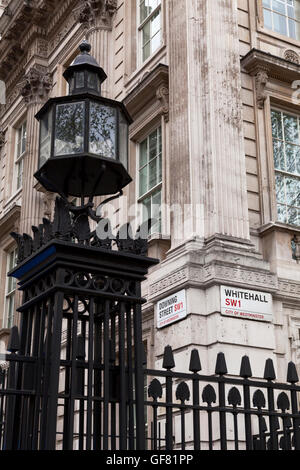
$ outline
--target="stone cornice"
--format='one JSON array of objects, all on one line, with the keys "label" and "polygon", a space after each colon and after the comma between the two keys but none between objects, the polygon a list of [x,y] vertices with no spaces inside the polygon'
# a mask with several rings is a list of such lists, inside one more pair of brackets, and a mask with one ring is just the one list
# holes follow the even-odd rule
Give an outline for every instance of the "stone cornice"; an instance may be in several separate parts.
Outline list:
[{"label": "stone cornice", "polygon": [[154,70],[143,75],[139,81],[126,97],[124,102],[131,116],[135,119],[153,100],[157,100],[160,104],[160,112],[168,121],[169,113],[169,73],[168,66],[163,64],[159,64]]},{"label": "stone cornice", "polygon": [[256,100],[259,109],[263,109],[265,101],[267,97],[266,88],[270,79],[278,80],[290,84],[294,81],[299,79],[300,68],[299,57],[294,51],[286,50],[283,57],[278,57],[256,49],[252,49],[247,55],[242,58],[241,62],[242,68],[255,78]]},{"label": "stone cornice", "polygon": [[[2,34],[2,39],[0,43],[0,78],[5,81],[11,76],[11,71],[15,69],[16,64],[28,62],[32,54],[40,55],[42,57],[47,57],[49,52],[46,41],[51,43],[51,36],[57,36],[57,31],[61,25],[66,19],[66,11],[72,9],[77,2],[76,0],[65,0],[63,3],[58,0],[18,0],[18,2],[13,1],[9,4],[11,14],[2,16],[0,20],[0,31]],[[38,38],[36,45],[32,45],[33,41]],[[73,25],[76,19],[72,18]],[[56,41],[53,46],[56,46]]]},{"label": "stone cornice", "polygon": [[251,75],[256,76],[259,72],[263,71],[271,78],[285,82],[290,83],[295,80],[299,79],[300,67],[299,63],[293,62],[284,58],[278,57],[271,54],[256,49],[252,49],[247,55],[242,58],[241,62],[242,68],[251,74]]},{"label": "stone cornice", "polygon": [[219,285],[224,284],[229,285],[233,284],[242,288],[257,289],[274,293],[277,291],[278,287],[277,275],[261,269],[255,269],[243,266],[231,265],[220,262],[214,262],[203,266],[188,264],[179,269],[172,272],[164,278],[149,284],[148,301],[155,301],[161,297],[171,293],[179,288],[196,286],[203,289],[215,284]]}]

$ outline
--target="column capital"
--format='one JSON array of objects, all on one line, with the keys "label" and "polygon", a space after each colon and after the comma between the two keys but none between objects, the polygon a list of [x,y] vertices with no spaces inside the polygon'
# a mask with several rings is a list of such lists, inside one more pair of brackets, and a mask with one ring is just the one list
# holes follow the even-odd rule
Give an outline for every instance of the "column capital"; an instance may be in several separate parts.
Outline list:
[{"label": "column capital", "polygon": [[111,29],[111,21],[113,16],[117,9],[117,0],[84,0],[80,6],[75,12],[76,18],[79,23],[83,24],[86,29],[94,28],[98,28]]},{"label": "column capital", "polygon": [[19,84],[21,96],[22,95],[27,106],[34,104],[42,104],[47,99],[48,95],[52,87],[52,76],[48,72],[46,67],[36,64],[31,67],[24,77],[23,81]]}]

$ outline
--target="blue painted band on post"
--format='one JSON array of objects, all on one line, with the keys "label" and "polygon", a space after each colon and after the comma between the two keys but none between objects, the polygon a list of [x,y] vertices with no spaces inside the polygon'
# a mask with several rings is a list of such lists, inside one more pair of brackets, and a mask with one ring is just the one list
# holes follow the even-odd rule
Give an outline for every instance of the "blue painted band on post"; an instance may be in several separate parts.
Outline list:
[{"label": "blue painted band on post", "polygon": [[14,272],[14,273],[9,276],[12,277],[19,279],[32,269],[40,264],[56,252],[56,247],[52,246],[32,259],[27,263],[19,269]]}]

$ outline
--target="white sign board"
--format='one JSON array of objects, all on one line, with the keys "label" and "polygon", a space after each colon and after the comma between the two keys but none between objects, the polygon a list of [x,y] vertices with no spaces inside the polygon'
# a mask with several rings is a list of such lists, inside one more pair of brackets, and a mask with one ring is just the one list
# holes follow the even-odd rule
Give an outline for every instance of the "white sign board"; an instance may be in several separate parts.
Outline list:
[{"label": "white sign board", "polygon": [[161,300],[157,304],[157,328],[162,328],[168,326],[173,323],[183,319],[187,316],[186,299],[186,290],[181,291]]},{"label": "white sign board", "polygon": [[239,318],[270,322],[272,321],[273,316],[272,295],[268,293],[231,287],[221,286],[221,313],[224,315]]}]

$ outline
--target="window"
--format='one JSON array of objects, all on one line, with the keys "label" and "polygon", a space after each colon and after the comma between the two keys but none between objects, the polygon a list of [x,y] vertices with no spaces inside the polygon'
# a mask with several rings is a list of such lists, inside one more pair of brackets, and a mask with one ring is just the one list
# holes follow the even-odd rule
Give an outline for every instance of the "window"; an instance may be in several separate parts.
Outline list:
[{"label": "window", "polygon": [[273,31],[289,37],[295,39],[300,40],[300,0],[263,0],[264,24],[265,27]]},{"label": "window", "polygon": [[160,47],[161,43],[161,0],[137,0],[138,2],[139,28],[138,26],[139,33],[139,37],[142,62],[143,62],[149,57]]},{"label": "window", "polygon": [[161,127],[159,127],[146,138],[139,146],[139,202],[143,207],[143,223],[149,219],[155,219],[150,230],[150,234],[157,233],[161,233],[161,207],[162,199],[161,195],[162,185],[162,138]]},{"label": "window", "polygon": [[300,225],[300,121],[299,117],[277,110],[271,110],[272,125],[273,145],[274,162],[276,182],[277,209],[278,219],[281,222],[296,225]]},{"label": "window", "polygon": [[[16,290],[16,278],[7,277],[6,286],[5,305],[4,328],[10,328],[13,326],[14,318],[15,290]],[[16,266],[17,262],[17,250],[15,249],[7,254],[7,273],[11,270]]]},{"label": "window", "polygon": [[16,170],[16,190],[20,189],[22,187],[23,177],[24,156],[26,149],[26,139],[27,135],[26,130],[26,122],[24,122],[16,131],[16,156],[15,160]]}]

